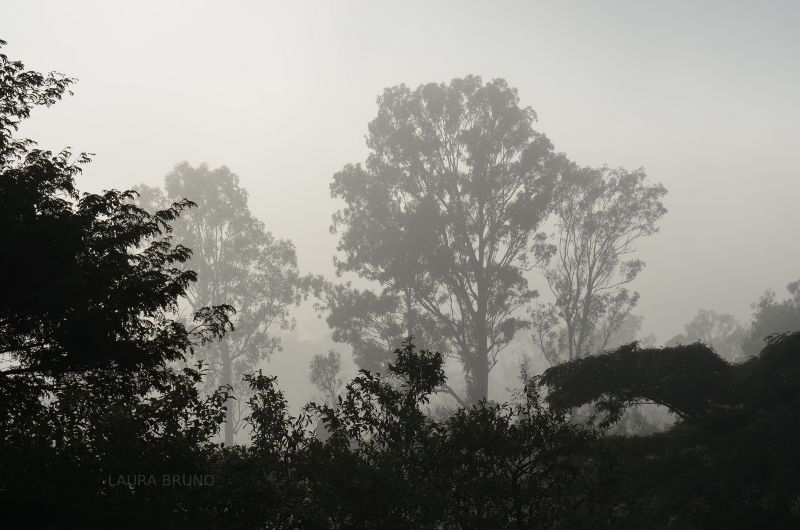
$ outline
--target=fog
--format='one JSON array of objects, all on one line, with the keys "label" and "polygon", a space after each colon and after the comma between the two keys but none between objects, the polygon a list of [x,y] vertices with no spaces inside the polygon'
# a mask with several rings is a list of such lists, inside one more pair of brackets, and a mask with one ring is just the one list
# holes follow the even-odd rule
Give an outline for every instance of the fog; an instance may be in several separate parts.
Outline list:
[{"label": "fog", "polygon": [[[37,110],[20,132],[52,150],[67,146],[96,154],[77,181],[83,191],[161,184],[166,173],[179,161],[230,167],[250,194],[250,208],[272,233],[295,243],[301,271],[332,276],[337,237],[328,233],[332,214],[342,206],[328,192],[333,172],[366,158],[365,128],[376,112],[376,98],[385,87],[447,81],[470,74],[503,78],[518,89],[521,104],[533,106],[539,117],[537,128],[579,165],[644,168],[652,182],[660,182],[669,190],[659,233],[638,242],[638,254],[648,265],[632,286],[642,294],[636,313],[644,317],[643,330],[662,342],[679,333],[700,307],[729,313],[746,322],[758,297],[767,287],[780,291],[798,275],[799,177],[800,63],[799,5],[795,2],[746,3],[742,2],[509,2],[493,5],[483,2],[68,2],[4,1],[0,8],[8,56],[23,57],[28,68],[59,71],[78,79],[73,95],[47,111]],[[311,352],[294,355],[274,354],[267,371],[277,373],[294,406],[311,394],[306,375]],[[294,314],[298,324],[289,341],[329,341],[327,324],[306,304]],[[492,375],[500,381],[510,378],[520,347],[507,352],[512,368]],[[532,287],[546,291],[539,278],[531,276]]]},{"label": "fog", "polygon": [[665,528],[800,528],[800,264],[800,2],[520,1],[69,1],[3,0],[0,5],[0,499],[2,527],[16,528]]}]

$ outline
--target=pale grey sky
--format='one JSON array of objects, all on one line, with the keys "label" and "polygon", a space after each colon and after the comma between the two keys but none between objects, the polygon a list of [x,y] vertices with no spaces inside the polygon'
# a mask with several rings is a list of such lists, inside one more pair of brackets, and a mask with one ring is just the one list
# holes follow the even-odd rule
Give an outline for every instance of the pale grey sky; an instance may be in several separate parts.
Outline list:
[{"label": "pale grey sky", "polygon": [[331,214],[340,206],[328,196],[330,177],[346,163],[364,160],[366,125],[376,115],[375,97],[388,85],[446,81],[468,74],[505,78],[539,114],[539,130],[579,164],[641,167],[669,189],[661,232],[638,245],[648,266],[634,285],[643,295],[637,312],[645,317],[645,330],[666,341],[702,306],[748,318],[751,304],[767,286],[779,290],[800,275],[800,41],[800,2],[669,1],[539,2],[427,1],[415,2],[73,1],[4,0],[0,6],[0,37],[9,42],[5,52],[33,69],[61,71],[79,79],[75,96],[33,116],[22,132],[54,150],[66,145],[97,154],[79,181],[85,190],[159,183],[177,161],[230,166],[251,194],[251,209],[276,235],[293,239],[304,271],[330,273],[336,241],[328,232]]}]

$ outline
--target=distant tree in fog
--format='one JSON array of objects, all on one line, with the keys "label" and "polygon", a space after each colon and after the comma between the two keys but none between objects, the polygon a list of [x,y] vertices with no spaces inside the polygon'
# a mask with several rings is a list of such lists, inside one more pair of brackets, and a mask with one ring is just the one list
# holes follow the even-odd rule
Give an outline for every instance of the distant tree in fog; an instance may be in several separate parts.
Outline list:
[{"label": "distant tree in fog", "polygon": [[398,294],[389,289],[384,289],[378,293],[368,289],[356,289],[350,283],[338,284],[316,277],[314,284],[317,301],[315,309],[328,313],[327,322],[333,333],[334,340],[351,345],[354,362],[359,368],[375,371],[385,370],[394,350],[399,347],[404,339],[411,335],[417,340],[431,345],[433,350],[443,350],[442,334],[434,318],[422,311],[406,292]]},{"label": "distant tree in fog", "polygon": [[777,301],[775,292],[770,290],[766,291],[759,301],[753,305],[754,312],[752,321],[742,341],[742,348],[745,354],[749,356],[756,355],[766,344],[766,338],[773,334],[794,331],[800,331],[800,279],[787,284],[787,290],[790,296],[782,301]]},{"label": "distant tree in fog", "polygon": [[643,260],[631,258],[637,239],[657,232],[656,222],[667,212],[661,201],[667,190],[661,184],[649,184],[643,170],[576,168],[564,176],[555,210],[555,244],[541,237],[534,246],[534,253],[543,265],[544,276],[555,299],[554,303],[538,305],[530,311],[534,342],[552,365],[565,360],[573,360],[609,347],[611,340],[626,320],[638,301],[639,294],[624,287],[634,280],[644,266]]},{"label": "distant tree in fog", "polygon": [[248,193],[239,184],[238,177],[225,167],[210,169],[204,164],[195,168],[183,162],[165,177],[164,191],[144,188],[140,190],[145,201],[155,202],[189,198],[198,206],[175,223],[174,232],[177,241],[193,250],[193,256],[187,266],[197,272],[198,280],[187,293],[187,301],[192,308],[225,303],[233,306],[237,314],[232,318],[235,329],[222,340],[202,350],[212,371],[206,381],[209,390],[221,385],[229,385],[236,400],[229,400],[225,428],[225,442],[230,445],[242,419],[248,388],[241,380],[243,374],[251,372],[272,353],[280,349],[280,339],[274,332],[293,328],[294,322],[290,315],[290,308],[301,301],[302,281],[299,277],[294,246],[289,240],[275,239],[251,213],[247,204]]},{"label": "distant tree in fog", "polygon": [[746,332],[741,324],[733,315],[720,313],[710,310],[700,309],[692,321],[686,324],[684,333],[671,338],[665,345],[669,346],[683,344],[689,344],[699,341],[713,348],[716,353],[728,360],[736,360],[740,358],[742,353],[741,344]]},{"label": "distant tree in fog", "polygon": [[656,337],[652,334],[641,336],[642,324],[644,319],[641,315],[628,314],[628,316],[620,322],[616,329],[610,337],[604,349],[610,350],[629,343],[636,341],[645,346],[652,346],[656,341]]},{"label": "distant tree in fog", "polygon": [[341,368],[341,355],[337,352],[330,349],[326,355],[316,354],[309,363],[309,372],[308,376],[311,383],[319,390],[323,397],[324,402],[331,407],[335,405],[336,397],[341,389],[343,382],[339,375]]},{"label": "distant tree in fog", "polygon": [[[410,289],[405,289],[402,294],[386,288],[377,293],[369,289],[356,289],[350,283],[338,284],[317,276],[312,283],[317,302],[314,307],[319,311],[327,313],[326,321],[332,331],[332,337],[335,341],[350,345],[354,362],[358,368],[378,372],[385,371],[393,357],[393,351],[400,347],[406,338],[411,337],[416,341],[427,344],[435,351],[446,351],[447,343],[444,332],[435,317],[421,310],[410,295]],[[464,402],[459,394],[446,383],[439,390],[452,396],[463,406]]]},{"label": "distant tree in fog", "polygon": [[384,293],[397,296],[410,310],[404,324],[409,335],[417,335],[417,314],[435,319],[450,352],[462,363],[467,385],[467,401],[474,402],[487,397],[489,371],[496,365],[500,353],[526,323],[516,315],[535,296],[523,274],[529,264],[529,247],[551,209],[557,181],[570,162],[554,152],[549,140],[531,128],[536,116],[530,108],[520,107],[517,92],[500,79],[484,84],[479,77],[471,76],[444,84],[426,84],[412,90],[404,85],[386,89],[378,101],[378,115],[369,125],[368,146],[371,150],[365,165],[348,165],[333,177],[332,195],[345,201],[345,207],[334,215],[333,230],[341,235],[339,249],[343,255],[336,262],[339,273],[353,272],[380,285]]}]

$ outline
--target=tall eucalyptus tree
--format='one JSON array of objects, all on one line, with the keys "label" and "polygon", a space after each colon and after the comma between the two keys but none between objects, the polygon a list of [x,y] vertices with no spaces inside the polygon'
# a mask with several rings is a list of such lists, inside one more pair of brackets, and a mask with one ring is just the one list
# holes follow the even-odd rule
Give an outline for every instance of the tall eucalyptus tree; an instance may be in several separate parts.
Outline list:
[{"label": "tall eucalyptus tree", "polygon": [[334,215],[332,230],[340,235],[338,272],[353,272],[408,300],[422,314],[435,320],[447,343],[448,349],[462,364],[467,386],[467,401],[476,402],[487,397],[489,373],[501,352],[525,323],[517,313],[535,296],[523,274],[529,264],[530,247],[551,209],[559,177],[571,164],[554,150],[548,138],[532,129],[536,116],[532,109],[520,106],[517,91],[499,79],[484,84],[480,77],[470,76],[443,84],[426,84],[414,89],[402,85],[386,89],[378,99],[378,116],[370,123],[367,142],[370,152],[365,165],[348,165],[334,176],[330,191],[346,205]]},{"label": "tall eucalyptus tree", "polygon": [[187,267],[196,271],[198,280],[187,293],[188,304],[193,308],[229,303],[237,311],[232,320],[235,329],[223,340],[210,345],[203,352],[210,366],[209,389],[221,385],[230,386],[236,399],[229,400],[225,428],[225,442],[231,444],[244,416],[248,387],[241,382],[242,375],[253,371],[258,364],[280,348],[280,339],[274,332],[294,327],[290,309],[301,301],[303,281],[298,272],[295,250],[291,241],[276,239],[250,211],[247,204],[248,194],[240,185],[238,177],[226,167],[211,169],[204,164],[196,167],[181,162],[165,178],[164,190],[140,188],[144,203],[155,204],[186,198],[198,205],[174,223],[174,233],[177,241],[194,250]]}]

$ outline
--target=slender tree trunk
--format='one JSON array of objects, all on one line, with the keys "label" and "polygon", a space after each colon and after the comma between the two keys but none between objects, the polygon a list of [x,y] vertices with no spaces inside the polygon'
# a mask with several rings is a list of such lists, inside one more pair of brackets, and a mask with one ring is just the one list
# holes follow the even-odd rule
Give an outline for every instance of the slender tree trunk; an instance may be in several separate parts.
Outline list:
[{"label": "slender tree trunk", "polygon": [[[222,366],[222,384],[231,386],[232,380],[232,364],[230,356],[230,350],[227,341],[223,339],[220,343]],[[226,415],[224,429],[224,441],[226,446],[230,446],[233,444],[234,424],[233,408],[234,404],[232,398],[228,398],[226,405]]]},{"label": "slender tree trunk", "polygon": [[471,381],[468,390],[468,401],[473,404],[483,400],[488,399],[488,378],[489,372],[488,357],[489,353],[488,348],[488,336],[486,320],[486,290],[482,283],[477,286],[479,294],[475,333],[475,350],[472,357],[470,369]]},{"label": "slender tree trunk", "polygon": [[[414,336],[415,320],[415,316],[413,306],[412,291],[410,287],[405,289],[406,315],[407,337],[411,337]],[[418,342],[419,337],[414,337],[417,341],[419,347],[420,346]]]},{"label": "slender tree trunk", "polygon": [[568,360],[571,361],[575,359],[575,355],[574,336],[575,332],[571,320],[567,320],[566,324],[567,330],[568,356]]}]

